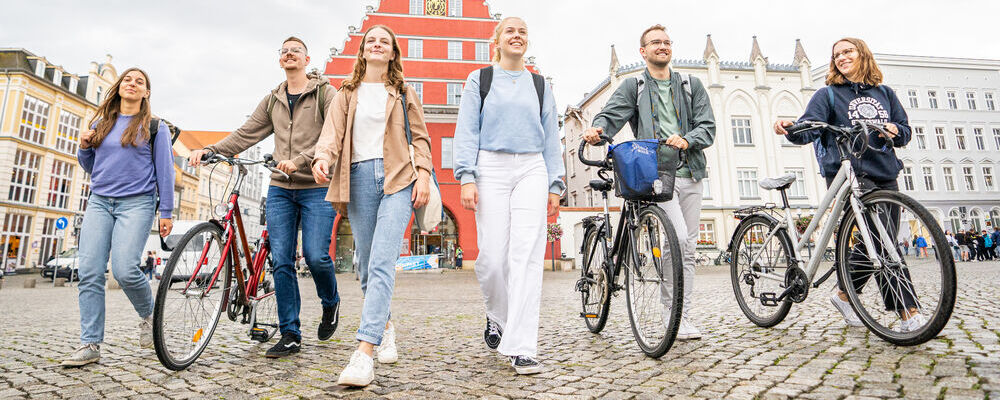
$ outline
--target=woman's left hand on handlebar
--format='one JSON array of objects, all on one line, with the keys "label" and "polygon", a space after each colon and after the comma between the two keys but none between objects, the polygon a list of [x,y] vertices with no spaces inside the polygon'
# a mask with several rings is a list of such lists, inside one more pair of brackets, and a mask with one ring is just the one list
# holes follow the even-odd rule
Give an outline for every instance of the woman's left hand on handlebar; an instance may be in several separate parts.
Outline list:
[{"label": "woman's left hand on handlebar", "polygon": [[420,208],[428,203],[430,190],[430,174],[426,170],[420,169],[416,183],[413,192],[411,200],[414,208]]},{"label": "woman's left hand on handlebar", "polygon": [[885,133],[880,136],[889,139],[894,139],[898,134],[898,127],[893,123],[887,123],[883,126]]},{"label": "woman's left hand on handlebar", "polygon": [[678,135],[675,134],[669,137],[668,137],[665,143],[670,146],[683,150],[688,149],[689,145],[688,141]]}]

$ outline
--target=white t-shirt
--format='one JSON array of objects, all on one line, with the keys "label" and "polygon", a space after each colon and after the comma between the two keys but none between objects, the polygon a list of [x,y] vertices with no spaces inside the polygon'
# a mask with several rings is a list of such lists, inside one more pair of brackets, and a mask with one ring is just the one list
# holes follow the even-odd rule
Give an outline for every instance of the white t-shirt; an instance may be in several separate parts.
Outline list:
[{"label": "white t-shirt", "polygon": [[362,82],[358,90],[358,101],[352,129],[352,154],[351,163],[379,158],[383,158],[383,143],[386,126],[386,107],[388,99],[388,93],[383,83],[372,83]]}]

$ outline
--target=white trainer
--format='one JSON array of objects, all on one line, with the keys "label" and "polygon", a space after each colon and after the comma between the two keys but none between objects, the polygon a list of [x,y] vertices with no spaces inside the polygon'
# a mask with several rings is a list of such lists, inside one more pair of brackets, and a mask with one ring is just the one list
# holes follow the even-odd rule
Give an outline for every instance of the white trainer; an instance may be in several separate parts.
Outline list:
[{"label": "white trainer", "polygon": [[357,349],[353,354],[349,363],[339,376],[337,383],[339,385],[355,387],[363,387],[369,385],[374,379],[374,361],[371,357]]},{"label": "white trainer", "polygon": [[389,322],[388,327],[384,332],[381,344],[377,349],[377,358],[380,363],[390,364],[398,362],[398,350],[395,342],[396,336],[395,325]]},{"label": "white trainer", "polygon": [[913,332],[921,329],[927,322],[926,318],[921,314],[917,313],[912,315],[906,320],[901,321],[901,332]]},{"label": "white trainer", "polygon": [[691,340],[700,339],[702,335],[699,329],[692,324],[686,317],[682,317],[681,322],[678,328],[677,340]]},{"label": "white trainer", "polygon": [[153,319],[152,315],[140,320],[139,327],[140,332],[139,339],[139,343],[140,347],[150,349],[154,348],[153,339]]},{"label": "white trainer", "polygon": [[860,319],[851,307],[849,302],[842,300],[839,296],[837,291],[835,290],[830,298],[830,300],[835,307],[843,316],[847,325],[851,327],[859,327],[864,326]]}]

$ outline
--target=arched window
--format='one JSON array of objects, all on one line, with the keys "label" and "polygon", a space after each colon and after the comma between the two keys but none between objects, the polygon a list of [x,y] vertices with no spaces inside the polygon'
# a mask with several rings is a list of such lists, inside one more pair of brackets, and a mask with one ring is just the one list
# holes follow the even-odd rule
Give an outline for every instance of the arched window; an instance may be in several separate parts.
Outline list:
[{"label": "arched window", "polygon": [[949,214],[949,220],[952,227],[952,232],[957,232],[963,229],[960,213],[957,209],[952,209]]},{"label": "arched window", "polygon": [[969,222],[971,229],[975,230],[976,232],[980,232],[983,228],[982,214],[979,209],[974,209],[969,212]]}]

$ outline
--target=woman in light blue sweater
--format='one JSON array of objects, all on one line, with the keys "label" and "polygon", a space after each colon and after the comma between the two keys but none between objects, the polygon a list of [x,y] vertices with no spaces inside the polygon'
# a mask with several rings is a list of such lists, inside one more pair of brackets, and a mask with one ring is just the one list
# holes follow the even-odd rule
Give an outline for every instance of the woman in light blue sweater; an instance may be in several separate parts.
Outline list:
[{"label": "woman in light blue sweater", "polygon": [[108,96],[98,109],[90,130],[81,135],[78,156],[81,167],[91,175],[92,191],[85,213],[79,239],[79,304],[81,320],[81,346],[61,363],[67,367],[78,367],[98,361],[104,336],[105,310],[105,270],[110,257],[112,273],[141,319],[139,339],[140,347],[152,348],[152,323],[153,300],[149,284],[139,267],[143,250],[155,215],[155,196],[158,191],[160,198],[159,234],[164,237],[171,232],[174,183],[173,159],[169,131],[164,122],[159,121],[154,141],[149,131],[152,118],[149,100],[150,86],[147,73],[137,68],[129,68],[108,91]]},{"label": "woman in light blue sweater", "polygon": [[558,210],[561,194],[565,189],[563,164],[558,134],[558,116],[551,88],[541,78],[526,70],[523,57],[528,45],[528,31],[524,21],[516,17],[507,17],[497,25],[493,39],[495,65],[470,73],[462,95],[455,135],[455,177],[462,183],[461,199],[463,207],[476,212],[479,253],[475,270],[485,299],[487,320],[484,339],[488,347],[508,356],[517,374],[541,373],[541,365],[536,359],[540,298],[546,231],[546,215],[553,216]]}]

